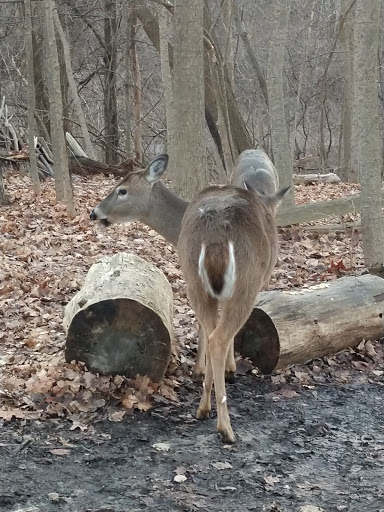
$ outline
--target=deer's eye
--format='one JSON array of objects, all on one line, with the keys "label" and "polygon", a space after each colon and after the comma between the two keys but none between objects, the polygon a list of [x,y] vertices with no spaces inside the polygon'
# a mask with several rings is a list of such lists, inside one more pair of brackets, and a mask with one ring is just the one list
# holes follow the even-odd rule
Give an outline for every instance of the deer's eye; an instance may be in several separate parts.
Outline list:
[{"label": "deer's eye", "polygon": [[123,197],[121,196],[126,196],[127,194],[127,190],[125,189],[120,189],[118,192],[118,196]]}]

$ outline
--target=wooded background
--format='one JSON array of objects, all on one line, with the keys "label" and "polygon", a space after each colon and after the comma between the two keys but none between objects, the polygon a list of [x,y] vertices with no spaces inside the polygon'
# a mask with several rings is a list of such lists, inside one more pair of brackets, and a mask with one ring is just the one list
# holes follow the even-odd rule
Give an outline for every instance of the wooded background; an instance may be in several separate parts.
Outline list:
[{"label": "wooded background", "polygon": [[[239,152],[249,148],[263,148],[272,158],[279,172],[281,185],[292,184],[292,172],[336,173],[344,181],[360,182],[363,235],[368,266],[381,266],[384,260],[384,238],[381,207],[383,92],[381,5],[380,0],[275,0],[174,0],[102,0],[88,3],[83,0],[0,0],[0,153],[3,162],[31,155],[31,174],[36,192],[39,188],[38,174],[54,168],[57,198],[66,200],[70,214],[75,210],[69,177],[65,133],[70,133],[82,146],[86,156],[115,169],[131,159],[141,165],[164,150],[170,154],[169,176],[175,193],[189,198],[211,181],[226,182]],[[38,162],[26,147],[33,144],[38,150]],[[352,207],[338,204],[339,212]],[[284,206],[294,203],[293,193]]]}]

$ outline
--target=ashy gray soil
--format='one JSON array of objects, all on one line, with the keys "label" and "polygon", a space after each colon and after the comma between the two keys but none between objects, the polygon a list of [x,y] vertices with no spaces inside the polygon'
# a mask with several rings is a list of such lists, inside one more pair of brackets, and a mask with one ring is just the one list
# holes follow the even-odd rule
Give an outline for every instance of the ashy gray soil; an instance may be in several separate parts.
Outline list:
[{"label": "ashy gray soil", "polygon": [[180,392],[180,404],[159,403],[147,413],[134,412],[120,423],[98,422],[89,431],[69,430],[70,422],[64,419],[29,422],[12,421],[1,424],[0,441],[1,478],[0,483],[0,510],[32,512],[44,511],[135,512],[143,510],[211,512],[233,510],[311,512],[323,511],[372,512],[384,511],[384,380],[380,378],[373,382],[336,383],[304,387],[297,393],[273,394],[271,379],[246,375],[237,377],[236,383],[228,386],[228,396],[233,426],[239,440],[232,446],[223,446],[215,430],[215,418],[200,422],[193,419],[199,396],[199,385],[186,381]]}]

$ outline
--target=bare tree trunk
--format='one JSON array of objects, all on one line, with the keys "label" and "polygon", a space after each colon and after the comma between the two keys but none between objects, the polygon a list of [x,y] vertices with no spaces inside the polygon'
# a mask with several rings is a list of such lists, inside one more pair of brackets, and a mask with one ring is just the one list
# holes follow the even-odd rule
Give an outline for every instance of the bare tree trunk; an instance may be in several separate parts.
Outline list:
[{"label": "bare tree trunk", "polygon": [[334,53],[338,42],[346,19],[355,3],[355,0],[352,0],[348,8],[339,20],[338,28],[334,39],[332,47],[327,59],[320,85],[320,93],[319,97],[320,109],[320,121],[319,125],[320,143],[319,152],[322,166],[325,167],[327,166],[328,153],[325,148],[324,126],[325,112],[325,102],[327,98],[327,81],[329,69],[333,60]]},{"label": "bare tree trunk", "polygon": [[70,122],[70,109],[69,88],[69,84],[67,76],[64,53],[64,49],[60,38],[56,38],[56,43],[58,55],[60,72],[61,93],[62,97],[63,111],[63,125],[64,133],[70,130],[71,123]]},{"label": "bare tree trunk", "polygon": [[65,67],[67,77],[70,90],[73,100],[84,140],[84,147],[89,158],[94,159],[95,157],[90,137],[86,123],[81,103],[81,101],[77,92],[77,87],[74,79],[71,62],[70,49],[57,11],[53,12],[55,26],[62,44]]},{"label": "bare tree trunk", "polygon": [[12,203],[9,197],[6,193],[4,186],[3,175],[3,167],[1,163],[0,164],[0,206],[6,206]]},{"label": "bare tree trunk", "polygon": [[358,144],[358,159],[361,188],[362,210],[361,217],[364,259],[367,267],[373,271],[384,274],[384,229],[382,217],[381,191],[382,145],[378,113],[377,75],[379,39],[380,0],[371,0],[367,2],[363,0],[356,0],[355,25],[355,88],[359,139]]},{"label": "bare tree trunk", "polygon": [[234,61],[232,41],[233,32],[232,27],[233,12],[234,8],[233,4],[233,0],[223,0],[222,9],[222,13],[223,23],[226,33],[225,43],[224,50],[224,63],[227,69],[228,73],[228,77],[231,84],[233,84],[234,78]]},{"label": "bare tree trunk", "polygon": [[117,151],[119,139],[118,128],[117,109],[116,86],[117,57],[116,50],[116,34],[117,30],[116,13],[116,2],[113,0],[104,0],[104,36],[105,40],[104,57],[105,74],[104,89],[104,112],[105,134],[105,157],[106,163],[113,165],[118,164],[118,156]]},{"label": "bare tree trunk", "polygon": [[132,22],[132,15],[130,7],[130,0],[126,0],[123,2],[122,19],[125,36],[124,59],[124,94],[125,116],[125,151],[130,158],[132,152],[131,133],[131,98],[130,96],[131,88],[130,84],[131,78],[130,74],[131,64],[129,49],[131,38],[131,33],[133,29]]},{"label": "bare tree trunk", "polygon": [[[228,74],[224,69],[225,87],[227,97],[228,113],[231,125],[231,132],[234,145],[235,154],[236,158],[240,152],[252,146],[252,140],[248,132],[237,106]],[[209,63],[207,55],[205,61],[204,76],[205,114],[208,127],[214,140],[221,158],[222,158],[222,150],[220,137],[217,128],[218,108],[216,102],[216,92],[212,85]],[[140,20],[147,35],[157,50],[159,51],[159,29],[157,21],[150,11],[144,4],[143,0],[135,0],[135,11]],[[212,28],[212,22],[207,8],[204,8],[204,27],[207,32]],[[170,61],[171,69],[173,66],[173,49],[171,46],[170,51]],[[215,44],[215,50],[219,45]]]},{"label": "bare tree trunk", "polygon": [[72,188],[68,165],[68,158],[63,128],[63,110],[60,80],[60,70],[56,42],[53,15],[53,5],[52,0],[44,0],[47,42],[47,51],[49,67],[49,71],[47,72],[50,104],[50,113],[52,148],[52,154],[54,155],[55,179],[56,194],[57,200],[66,202],[68,214],[72,216],[75,212]]},{"label": "bare tree trunk", "polygon": [[[310,22],[308,26],[305,40],[302,43],[304,47],[304,57],[302,60],[301,66],[298,73],[297,94],[296,99],[296,104],[293,124],[291,136],[291,155],[292,161],[295,157],[296,137],[296,133],[300,111],[303,80],[304,71],[307,64],[308,50],[308,45],[311,39],[312,28],[317,0],[313,0],[310,18]],[[301,155],[296,155],[299,157]]]},{"label": "bare tree trunk", "polygon": [[285,112],[283,92],[283,70],[285,51],[288,34],[289,20],[289,5],[288,0],[276,0],[274,13],[275,23],[272,36],[270,43],[270,49],[268,69],[268,78],[267,82],[268,86],[269,106],[272,146],[275,165],[279,174],[280,182],[282,186],[291,186],[291,192],[286,198],[282,206],[294,203],[292,172],[292,160],[289,145],[289,139]]},{"label": "bare tree trunk", "polygon": [[[140,121],[141,121],[141,105],[142,101],[141,94],[142,89],[140,68],[136,50],[135,31],[133,27],[131,32],[130,49],[130,58],[132,69],[132,73],[134,85],[134,126],[133,130],[134,146],[135,157],[139,162],[143,162],[143,152]],[[135,27],[137,20],[136,16],[133,16],[132,22],[132,26]]]},{"label": "bare tree trunk", "polygon": [[177,129],[175,136],[175,150],[178,172],[171,177],[177,194],[185,198],[192,198],[208,184],[206,160],[206,147],[204,139],[204,59],[203,36],[203,0],[191,0],[187,3],[183,0],[175,0],[174,7],[174,37],[175,41],[174,50],[174,88],[175,122]]},{"label": "bare tree trunk", "polygon": [[[353,41],[354,31],[354,16],[355,10],[353,7],[346,18],[341,35],[341,40],[343,51],[344,91],[343,96],[342,124],[343,138],[343,161],[340,176],[344,181],[354,182],[358,182],[357,163],[357,157],[356,153],[357,145],[353,140],[354,135],[353,130],[353,121],[354,101],[353,97],[354,91],[354,76],[353,61],[354,45]],[[351,4],[351,0],[342,0],[342,12],[345,13]]]},{"label": "bare tree trunk", "polygon": [[238,32],[243,42],[248,55],[250,61],[254,70],[260,86],[260,88],[266,104],[268,107],[268,94],[267,83],[262,69],[260,65],[253,47],[248,34],[242,21],[240,20],[239,13],[236,13],[235,18]]},{"label": "bare tree trunk", "polygon": [[166,109],[166,124],[167,128],[166,149],[170,157],[169,162],[168,171],[170,176],[176,174],[177,164],[175,153],[174,142],[176,129],[175,120],[175,112],[173,94],[173,80],[169,60],[169,38],[171,34],[171,29],[173,20],[169,12],[162,7],[159,10],[159,31],[160,49],[161,67],[164,86],[164,93]]},{"label": "bare tree trunk", "polygon": [[220,65],[217,61],[215,50],[212,46],[205,57],[208,59],[211,72],[212,85],[216,93],[216,102],[218,110],[217,127],[221,140],[222,154],[224,160],[225,168],[223,167],[225,176],[220,176],[224,179],[228,177],[232,170],[236,159],[232,141],[230,123],[226,99],[225,80],[223,74],[219,70]]},{"label": "bare tree trunk", "polygon": [[[32,27],[33,49],[33,58],[34,80],[35,88],[36,108],[39,113],[40,118],[44,124],[46,130],[50,137],[51,126],[50,128],[49,112],[50,108],[48,90],[44,76],[44,49],[43,22],[34,23]],[[35,20],[40,20],[44,15],[42,2],[34,2],[32,5],[32,12]]]},{"label": "bare tree trunk", "polygon": [[33,56],[32,18],[31,11],[31,0],[25,0],[25,20],[26,30],[25,35],[27,68],[28,90],[28,140],[29,152],[30,172],[34,190],[38,195],[41,191],[40,181],[37,164],[37,158],[35,150],[35,132],[34,113],[36,108],[35,101],[35,88],[34,79]]}]

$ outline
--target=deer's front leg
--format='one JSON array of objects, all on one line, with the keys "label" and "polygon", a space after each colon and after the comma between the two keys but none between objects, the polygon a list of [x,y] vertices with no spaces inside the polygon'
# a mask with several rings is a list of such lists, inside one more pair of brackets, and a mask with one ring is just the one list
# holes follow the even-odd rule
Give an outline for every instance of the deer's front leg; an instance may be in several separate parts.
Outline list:
[{"label": "deer's front leg", "polygon": [[198,341],[198,345],[196,361],[192,375],[192,379],[196,381],[202,381],[204,377],[206,369],[206,336],[202,327],[200,323],[199,324]]}]

